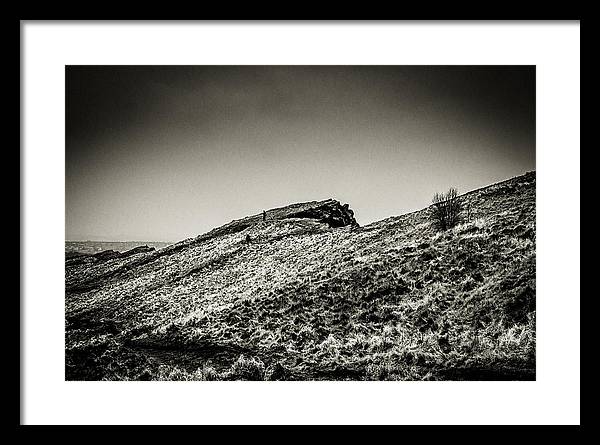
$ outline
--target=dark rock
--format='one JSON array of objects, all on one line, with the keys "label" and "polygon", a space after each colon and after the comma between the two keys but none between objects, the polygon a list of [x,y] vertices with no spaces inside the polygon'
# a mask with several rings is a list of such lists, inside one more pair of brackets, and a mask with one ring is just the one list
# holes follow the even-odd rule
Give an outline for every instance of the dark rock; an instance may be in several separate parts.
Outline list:
[{"label": "dark rock", "polygon": [[68,260],[85,257],[89,256],[90,255],[82,252],[72,251],[67,251],[65,254],[65,259]]},{"label": "dark rock", "polygon": [[112,259],[119,258],[121,257],[121,253],[117,251],[111,250],[105,250],[107,251],[102,251],[93,255],[94,258],[101,261],[106,261]]},{"label": "dark rock", "polygon": [[75,252],[67,252],[65,256],[65,263],[67,267],[71,267],[83,264],[93,260],[93,256],[89,254],[85,253]]},{"label": "dark rock", "polygon": [[137,254],[141,253],[145,253],[154,251],[155,249],[154,247],[150,247],[146,245],[142,246],[138,246],[122,253],[120,257],[126,257]]},{"label": "dark rock", "polygon": [[288,214],[285,218],[307,218],[314,219],[327,224],[332,228],[348,226],[358,226],[358,224],[354,218],[354,212],[349,208],[348,204],[341,205],[337,200],[329,200],[319,202],[314,205],[295,213]]}]

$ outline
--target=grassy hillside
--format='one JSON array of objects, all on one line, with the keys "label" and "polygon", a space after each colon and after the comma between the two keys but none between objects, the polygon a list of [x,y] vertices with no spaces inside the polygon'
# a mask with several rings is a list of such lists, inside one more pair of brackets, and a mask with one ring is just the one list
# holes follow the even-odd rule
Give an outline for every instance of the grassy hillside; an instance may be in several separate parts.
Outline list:
[{"label": "grassy hillside", "polygon": [[160,249],[119,258],[95,259],[66,265],[66,379],[152,379],[251,380],[345,379],[362,380],[535,379],[535,171],[467,194],[462,198],[470,210],[470,220],[444,233],[435,232],[427,218],[428,209],[380,221],[361,228],[351,224],[340,227],[323,217],[322,208],[335,208],[337,221],[352,219],[352,212],[335,201],[306,203],[267,212],[267,221],[259,214],[236,221],[198,237]]}]

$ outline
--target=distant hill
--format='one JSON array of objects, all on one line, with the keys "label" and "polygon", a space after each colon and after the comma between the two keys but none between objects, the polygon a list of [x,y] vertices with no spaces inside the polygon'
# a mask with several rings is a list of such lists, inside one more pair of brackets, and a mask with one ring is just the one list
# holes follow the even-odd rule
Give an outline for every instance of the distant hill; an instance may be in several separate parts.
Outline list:
[{"label": "distant hill", "polygon": [[297,204],[265,212],[237,220],[199,236],[159,249],[66,263],[66,376],[68,380],[134,379],[185,380],[189,379],[314,380],[535,380],[535,316],[536,312],[535,249],[535,171],[461,196],[471,218],[447,232],[436,232],[427,218],[429,208],[359,227],[349,206],[333,200]]},{"label": "distant hill", "polygon": [[146,245],[158,249],[172,244],[168,242],[144,241],[65,241],[65,253],[69,256],[77,256],[73,254],[94,254],[104,251],[111,250],[119,252],[123,252],[137,247]]}]

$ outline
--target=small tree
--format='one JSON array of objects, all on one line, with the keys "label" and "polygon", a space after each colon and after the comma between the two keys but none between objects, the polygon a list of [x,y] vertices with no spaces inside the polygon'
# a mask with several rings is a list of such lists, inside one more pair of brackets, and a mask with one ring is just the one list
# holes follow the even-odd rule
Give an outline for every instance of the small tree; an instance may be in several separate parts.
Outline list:
[{"label": "small tree", "polygon": [[462,219],[463,207],[460,197],[458,196],[458,192],[456,188],[451,188],[445,193],[436,193],[432,200],[433,205],[431,208],[430,218],[435,227],[439,230],[444,231],[453,227],[459,223]]}]

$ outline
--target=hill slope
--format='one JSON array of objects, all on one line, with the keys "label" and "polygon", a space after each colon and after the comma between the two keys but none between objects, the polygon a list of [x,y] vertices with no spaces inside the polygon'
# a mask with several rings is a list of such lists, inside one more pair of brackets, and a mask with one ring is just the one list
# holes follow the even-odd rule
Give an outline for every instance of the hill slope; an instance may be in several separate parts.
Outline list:
[{"label": "hill slope", "polygon": [[235,221],[200,236],[164,248],[114,257],[66,261],[66,376],[67,380],[94,379],[368,379],[414,380],[419,379],[535,379],[535,171],[464,195],[462,199],[470,209],[470,220],[445,233],[435,233],[427,219],[428,209],[358,227],[348,206],[332,200],[299,204],[268,211],[266,220],[259,214]]}]

